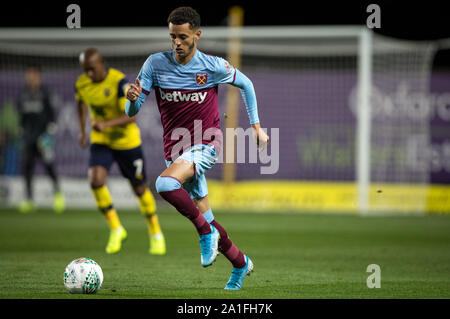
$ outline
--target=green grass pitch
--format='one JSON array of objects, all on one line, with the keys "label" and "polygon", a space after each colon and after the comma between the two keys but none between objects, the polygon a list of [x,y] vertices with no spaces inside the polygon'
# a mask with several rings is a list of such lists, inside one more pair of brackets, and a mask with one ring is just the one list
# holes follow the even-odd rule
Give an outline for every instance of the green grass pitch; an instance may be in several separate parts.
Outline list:
[{"label": "green grass pitch", "polygon": [[[30,214],[21,214],[12,210],[0,210],[0,298],[41,299],[53,298],[92,299],[102,298],[215,299],[237,299],[370,298],[450,298],[450,216],[414,216],[366,217],[347,215],[215,212],[216,219],[226,228],[231,238],[241,250],[253,259],[255,272],[245,279],[243,289],[234,293],[223,289],[230,275],[232,265],[220,254],[212,267],[202,268],[200,264],[200,248],[196,231],[189,221],[171,209],[159,211],[160,221],[166,238],[168,253],[164,256],[153,256],[148,253],[148,238],[144,220],[138,211],[119,211],[120,218],[128,233],[128,238],[119,254],[107,255],[104,250],[108,236],[107,224],[98,211],[68,211],[60,215],[43,210]],[[90,257],[100,264],[104,273],[103,288],[95,295],[71,295],[64,289],[63,272],[66,265],[76,257]],[[381,288],[368,289],[366,281],[369,274],[366,270],[371,263],[381,267]]]}]

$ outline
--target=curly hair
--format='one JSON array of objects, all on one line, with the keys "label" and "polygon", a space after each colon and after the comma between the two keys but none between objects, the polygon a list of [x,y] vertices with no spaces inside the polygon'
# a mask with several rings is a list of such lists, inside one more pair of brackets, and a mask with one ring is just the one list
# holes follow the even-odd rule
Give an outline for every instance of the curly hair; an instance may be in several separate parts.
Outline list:
[{"label": "curly hair", "polygon": [[167,22],[168,24],[171,23],[175,25],[179,25],[187,23],[189,23],[190,27],[191,30],[199,28],[201,20],[199,15],[198,12],[191,7],[179,7],[175,9],[169,14],[169,16]]}]

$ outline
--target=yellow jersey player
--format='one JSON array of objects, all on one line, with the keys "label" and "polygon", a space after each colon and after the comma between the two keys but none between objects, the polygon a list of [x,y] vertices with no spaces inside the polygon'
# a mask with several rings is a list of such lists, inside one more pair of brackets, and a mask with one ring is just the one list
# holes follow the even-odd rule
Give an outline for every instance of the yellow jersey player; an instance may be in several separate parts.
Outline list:
[{"label": "yellow jersey player", "polygon": [[84,148],[88,146],[88,141],[86,131],[86,121],[89,109],[91,123],[88,178],[98,209],[102,212],[110,228],[110,234],[106,252],[111,254],[118,252],[121,248],[122,242],[127,236],[127,232],[121,224],[106,183],[109,170],[113,163],[117,163],[123,176],[128,179],[134,192],[138,198],[140,210],[147,220],[150,242],[149,254],[166,254],[165,240],[158,221],[155,200],[147,185],[146,180],[145,162],[141,145],[140,131],[135,122],[135,117],[131,118],[124,113],[126,99],[127,81],[123,73],[111,67],[106,67],[103,57],[97,49],[91,48],[81,53],[80,62],[83,72],[76,81],[75,92],[80,128],[79,144]]}]

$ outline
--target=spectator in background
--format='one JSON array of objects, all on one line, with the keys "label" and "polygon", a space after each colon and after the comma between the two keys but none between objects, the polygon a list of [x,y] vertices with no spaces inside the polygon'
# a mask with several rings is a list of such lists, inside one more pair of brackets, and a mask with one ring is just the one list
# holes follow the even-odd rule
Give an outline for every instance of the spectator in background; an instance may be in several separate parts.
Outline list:
[{"label": "spectator in background", "polygon": [[19,154],[19,140],[20,134],[19,115],[15,104],[12,100],[8,99],[0,106],[0,175],[7,176],[18,175],[20,170],[18,160]]},{"label": "spectator in background", "polygon": [[54,135],[56,131],[55,114],[51,101],[49,91],[41,85],[41,74],[39,66],[29,66],[25,72],[25,88],[20,94],[18,106],[22,131],[23,144],[22,167],[22,171],[25,182],[26,199],[20,204],[19,208],[20,212],[27,213],[34,210],[32,181],[36,159],[40,159],[44,165],[53,185],[54,197],[53,207],[56,212],[60,213],[64,211],[65,207],[65,199],[61,191],[54,163]]}]

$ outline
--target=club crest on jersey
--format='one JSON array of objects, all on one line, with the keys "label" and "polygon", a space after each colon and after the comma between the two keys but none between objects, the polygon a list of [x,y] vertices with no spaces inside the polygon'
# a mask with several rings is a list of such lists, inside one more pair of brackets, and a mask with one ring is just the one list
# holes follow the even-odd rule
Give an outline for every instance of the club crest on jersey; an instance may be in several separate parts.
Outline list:
[{"label": "club crest on jersey", "polygon": [[196,83],[200,86],[202,86],[206,84],[208,75],[205,73],[197,73],[196,76]]},{"label": "club crest on jersey", "polygon": [[105,88],[104,91],[104,95],[107,97],[109,97],[111,92],[110,93],[110,89],[109,88]]},{"label": "club crest on jersey", "polygon": [[227,74],[230,74],[232,71],[230,64],[226,61],[224,61],[224,64],[227,71]]}]

